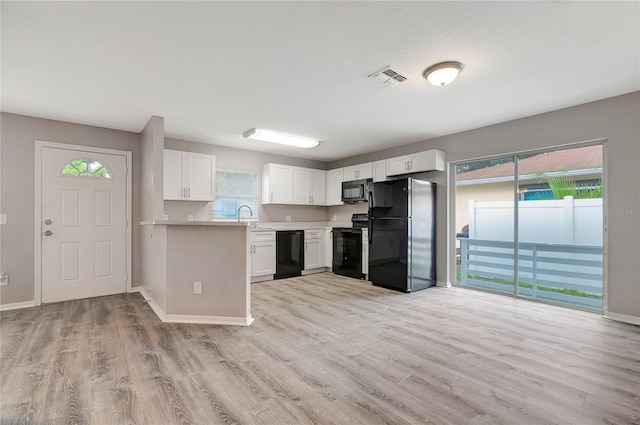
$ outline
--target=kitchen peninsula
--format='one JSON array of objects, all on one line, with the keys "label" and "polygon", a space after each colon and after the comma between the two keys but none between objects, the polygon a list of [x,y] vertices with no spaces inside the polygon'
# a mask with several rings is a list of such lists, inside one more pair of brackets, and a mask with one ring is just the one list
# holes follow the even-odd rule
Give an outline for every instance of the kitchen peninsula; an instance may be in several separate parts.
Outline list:
[{"label": "kitchen peninsula", "polygon": [[144,235],[144,242],[149,244],[147,252],[152,254],[143,261],[143,267],[150,278],[140,291],[158,316],[165,322],[221,324],[226,325],[250,325],[253,320],[251,316],[250,307],[249,258],[247,250],[249,233],[248,222],[183,221],[152,220],[141,222]]}]

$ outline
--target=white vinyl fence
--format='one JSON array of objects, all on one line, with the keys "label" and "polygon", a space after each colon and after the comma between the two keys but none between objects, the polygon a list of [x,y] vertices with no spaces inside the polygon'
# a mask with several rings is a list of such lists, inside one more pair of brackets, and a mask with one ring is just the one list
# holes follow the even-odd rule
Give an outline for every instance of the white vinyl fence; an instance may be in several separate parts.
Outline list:
[{"label": "white vinyl fence", "polygon": [[[602,310],[602,222],[603,214],[602,199],[575,199],[568,197],[563,200],[519,201],[518,295],[574,305],[595,310]],[[469,202],[469,238],[459,238],[461,246],[461,273],[460,284],[513,293],[514,248],[513,244],[514,214],[512,202]]]},{"label": "white vinyl fence", "polygon": [[[548,200],[522,201],[518,202],[519,220],[519,241],[534,243],[589,245],[594,246],[602,246],[603,226],[603,206],[601,198],[591,199],[574,199],[570,196],[562,200]],[[502,241],[514,241],[514,205],[512,201],[484,202],[478,202],[471,200],[469,204],[469,238]]]}]

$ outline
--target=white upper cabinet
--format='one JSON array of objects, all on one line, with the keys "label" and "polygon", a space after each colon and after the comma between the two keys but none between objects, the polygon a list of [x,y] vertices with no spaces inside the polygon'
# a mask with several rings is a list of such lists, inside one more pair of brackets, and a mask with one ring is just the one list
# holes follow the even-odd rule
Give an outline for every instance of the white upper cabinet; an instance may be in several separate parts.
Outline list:
[{"label": "white upper cabinet", "polygon": [[262,204],[269,204],[325,205],[325,171],[300,167],[277,164],[265,164],[263,171],[263,183]]},{"label": "white upper cabinet", "polygon": [[373,178],[373,170],[372,163],[371,162],[345,167],[344,168],[343,175],[344,181],[348,181]]},{"label": "white upper cabinet", "polygon": [[164,200],[214,201],[215,197],[215,156],[209,155],[170,150],[164,150],[163,185]]},{"label": "white upper cabinet", "polygon": [[322,170],[310,169],[309,191],[311,198],[311,204],[313,205],[326,206],[326,171]]},{"label": "white upper cabinet", "polygon": [[310,204],[310,195],[309,191],[310,181],[310,170],[305,168],[293,167],[293,204]]},{"label": "white upper cabinet", "polygon": [[429,171],[445,171],[446,165],[445,163],[444,152],[435,149],[419,153],[392,158],[386,160],[386,175],[390,176]]},{"label": "white upper cabinet", "polygon": [[215,201],[215,156],[200,154],[189,154],[186,156],[187,162],[187,177],[188,199],[199,201]]},{"label": "white upper cabinet", "polygon": [[338,205],[342,205],[343,203],[341,200],[343,176],[343,168],[338,168],[326,172],[326,205],[329,206]]},{"label": "white upper cabinet", "polygon": [[263,179],[262,204],[293,204],[293,166],[274,164],[265,164],[263,171]]},{"label": "white upper cabinet", "polygon": [[165,200],[183,200],[185,194],[184,190],[185,186],[183,181],[186,168],[186,162],[183,158],[185,153],[183,152],[168,150],[164,150],[163,183],[163,196]]},{"label": "white upper cabinet", "polygon": [[378,160],[380,161],[375,161],[372,163],[373,169],[373,182],[378,182],[385,181],[387,176],[386,164],[386,160]]},{"label": "white upper cabinet", "polygon": [[397,157],[386,160],[386,172],[387,176],[391,176],[409,173],[411,172],[409,170],[410,156],[405,156]]}]

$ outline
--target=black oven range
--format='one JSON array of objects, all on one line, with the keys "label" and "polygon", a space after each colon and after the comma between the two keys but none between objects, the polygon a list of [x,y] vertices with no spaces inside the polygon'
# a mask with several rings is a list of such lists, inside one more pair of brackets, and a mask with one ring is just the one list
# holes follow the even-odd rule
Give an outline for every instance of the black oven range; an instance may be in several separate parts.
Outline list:
[{"label": "black oven range", "polygon": [[351,219],[352,227],[335,227],[332,229],[333,235],[333,251],[332,270],[334,274],[360,279],[364,279],[365,275],[362,270],[362,256],[363,250],[362,239],[362,229],[368,227],[368,213],[353,214]]}]

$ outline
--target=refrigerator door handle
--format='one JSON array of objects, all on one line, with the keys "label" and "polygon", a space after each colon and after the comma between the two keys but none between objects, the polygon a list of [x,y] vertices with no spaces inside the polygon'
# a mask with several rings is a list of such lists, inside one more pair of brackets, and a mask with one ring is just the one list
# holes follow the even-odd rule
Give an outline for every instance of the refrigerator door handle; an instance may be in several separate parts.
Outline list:
[{"label": "refrigerator door handle", "polygon": [[368,244],[371,245],[372,243],[373,220],[373,191],[369,191],[369,197],[368,202],[369,206],[368,231]]}]

